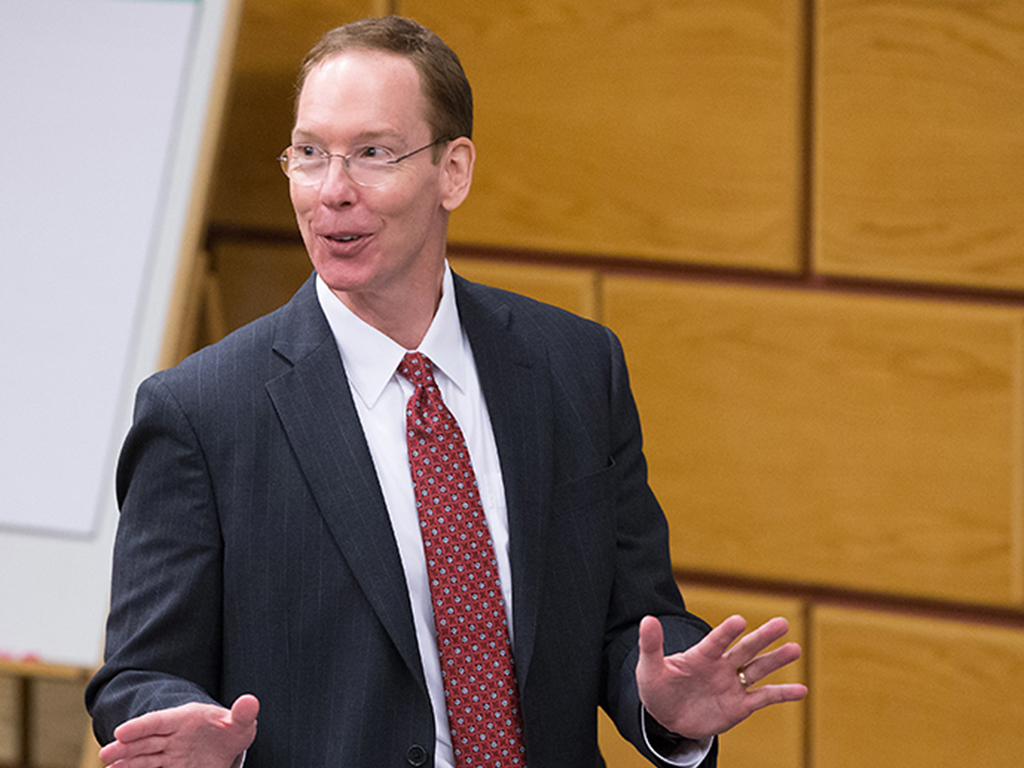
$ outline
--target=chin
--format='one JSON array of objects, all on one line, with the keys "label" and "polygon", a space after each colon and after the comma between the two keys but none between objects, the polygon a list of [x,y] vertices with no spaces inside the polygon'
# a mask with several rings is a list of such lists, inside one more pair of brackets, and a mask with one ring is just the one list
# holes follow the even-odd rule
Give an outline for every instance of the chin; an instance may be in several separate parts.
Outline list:
[{"label": "chin", "polygon": [[335,261],[329,262],[318,261],[313,263],[318,275],[333,292],[351,292],[365,289],[372,283],[375,272],[364,263],[347,263]]}]

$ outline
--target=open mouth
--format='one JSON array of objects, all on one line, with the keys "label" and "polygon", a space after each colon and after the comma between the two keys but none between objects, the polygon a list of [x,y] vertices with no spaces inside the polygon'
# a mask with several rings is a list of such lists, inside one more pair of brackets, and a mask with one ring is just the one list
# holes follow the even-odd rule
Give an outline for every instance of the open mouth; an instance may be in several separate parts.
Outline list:
[{"label": "open mouth", "polygon": [[344,243],[353,242],[362,238],[362,235],[340,235],[338,236],[328,236],[328,240],[329,239],[336,242],[340,242]]}]

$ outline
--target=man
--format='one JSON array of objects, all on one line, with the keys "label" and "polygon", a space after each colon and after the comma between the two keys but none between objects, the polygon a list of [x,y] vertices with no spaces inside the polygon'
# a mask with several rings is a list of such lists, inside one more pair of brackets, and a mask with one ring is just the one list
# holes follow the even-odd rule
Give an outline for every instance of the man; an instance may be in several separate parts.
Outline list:
[{"label": "man", "polygon": [[[800,685],[751,685],[800,655],[794,644],[763,652],[787,630],[777,619],[740,639],[745,623],[735,616],[712,631],[686,611],[671,576],[664,517],[647,485],[637,418],[618,341],[604,328],[546,305],[461,280],[446,267],[447,218],[469,192],[474,162],[471,92],[456,56],[432,33],[404,18],[369,19],[328,33],[303,63],[292,143],[282,158],[299,227],[316,273],[286,306],[142,384],[118,470],[119,523],[105,665],[86,692],[105,763],[121,766],[316,766],[463,765],[589,768],[603,764],[596,743],[596,708],[603,705],[621,730],[655,765],[714,765],[717,735],[763,706],[804,696]],[[441,427],[457,462],[465,444],[473,461],[452,496],[483,543],[465,562],[488,578],[480,641],[449,641],[449,599],[473,593],[459,609],[482,617],[477,586],[468,587],[451,571],[452,598],[437,571],[453,558],[428,532],[451,507],[426,498],[421,461],[453,483],[450,464],[417,451]]]}]

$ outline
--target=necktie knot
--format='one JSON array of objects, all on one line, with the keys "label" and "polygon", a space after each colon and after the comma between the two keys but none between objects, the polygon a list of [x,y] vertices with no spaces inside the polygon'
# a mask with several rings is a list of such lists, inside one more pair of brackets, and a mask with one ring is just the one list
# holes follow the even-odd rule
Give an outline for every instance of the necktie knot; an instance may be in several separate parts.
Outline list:
[{"label": "necktie knot", "polygon": [[428,357],[419,352],[406,352],[398,369],[400,373],[415,386],[430,386],[434,384],[433,367]]}]

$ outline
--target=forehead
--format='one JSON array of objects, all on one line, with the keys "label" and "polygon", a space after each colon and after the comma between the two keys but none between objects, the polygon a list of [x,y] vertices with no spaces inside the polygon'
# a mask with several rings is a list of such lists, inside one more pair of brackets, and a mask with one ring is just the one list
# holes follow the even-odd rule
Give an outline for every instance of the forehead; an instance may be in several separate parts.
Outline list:
[{"label": "forehead", "polygon": [[304,82],[297,105],[295,131],[331,138],[338,134],[393,132],[406,135],[426,126],[427,104],[418,70],[407,58],[386,52],[355,50],[331,56],[312,69]]}]

